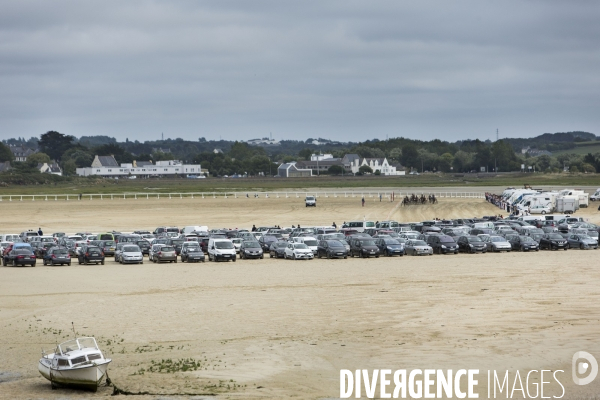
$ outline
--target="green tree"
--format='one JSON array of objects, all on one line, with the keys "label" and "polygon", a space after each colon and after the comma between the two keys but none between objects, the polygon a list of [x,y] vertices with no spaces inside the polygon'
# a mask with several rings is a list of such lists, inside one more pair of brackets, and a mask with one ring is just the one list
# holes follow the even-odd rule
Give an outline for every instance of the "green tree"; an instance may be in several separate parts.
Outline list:
[{"label": "green tree", "polygon": [[40,152],[36,153],[35,153],[28,156],[27,159],[26,163],[33,167],[37,167],[38,164],[48,163],[52,163],[50,158],[47,154]]},{"label": "green tree", "polygon": [[380,170],[376,170],[374,173],[374,175],[378,176],[381,175],[381,171]]},{"label": "green tree", "polygon": [[77,164],[76,163],[73,159],[66,159],[68,160],[64,161],[62,166],[63,170],[63,175],[68,176],[74,176],[76,173]]},{"label": "green tree", "polygon": [[373,173],[373,171],[371,167],[367,165],[362,165],[359,169],[359,174]]},{"label": "green tree", "polygon": [[389,155],[390,159],[396,162],[401,162],[402,152],[402,148],[398,147],[396,147],[391,150],[390,149]]},{"label": "green tree", "polygon": [[81,148],[73,148],[68,150],[62,155],[61,159],[64,163],[69,160],[71,160],[76,164],[77,168],[90,167],[94,157],[90,152]]},{"label": "green tree", "polygon": [[588,163],[583,163],[581,166],[583,172],[590,173],[595,173],[596,171],[595,167],[592,164]]},{"label": "green tree", "polygon": [[453,154],[448,153],[444,153],[439,157],[438,162],[438,169],[444,172],[450,172],[453,164],[454,158]]},{"label": "green tree", "polygon": [[14,156],[9,146],[1,142],[0,143],[0,162],[1,162],[10,161],[8,162],[14,161]]},{"label": "green tree", "polygon": [[472,153],[464,152],[466,151],[458,150],[454,156],[453,166],[455,170],[460,172],[469,171],[471,167],[473,161],[473,157]]},{"label": "green tree", "polygon": [[38,144],[41,152],[46,153],[50,158],[58,161],[64,152],[70,148],[73,144],[75,138],[72,136],[65,135],[55,131],[49,131],[41,136]]},{"label": "green tree", "polygon": [[311,149],[307,148],[303,148],[305,149],[300,150],[298,154],[301,157],[305,160],[310,160],[310,158],[312,154],[313,153]]},{"label": "green tree", "polygon": [[342,166],[338,165],[333,165],[329,167],[328,172],[329,174],[334,175],[340,175],[344,173],[344,169]]}]

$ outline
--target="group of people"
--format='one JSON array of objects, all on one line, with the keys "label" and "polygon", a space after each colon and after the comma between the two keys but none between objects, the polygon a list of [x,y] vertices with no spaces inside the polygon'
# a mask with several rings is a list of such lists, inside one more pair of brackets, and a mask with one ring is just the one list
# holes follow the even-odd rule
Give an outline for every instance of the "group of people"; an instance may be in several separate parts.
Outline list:
[{"label": "group of people", "polygon": [[527,210],[520,210],[516,207],[512,206],[510,203],[506,202],[502,196],[486,192],[485,197],[488,202],[495,205],[505,211],[510,215],[518,216],[521,215],[530,215]]}]

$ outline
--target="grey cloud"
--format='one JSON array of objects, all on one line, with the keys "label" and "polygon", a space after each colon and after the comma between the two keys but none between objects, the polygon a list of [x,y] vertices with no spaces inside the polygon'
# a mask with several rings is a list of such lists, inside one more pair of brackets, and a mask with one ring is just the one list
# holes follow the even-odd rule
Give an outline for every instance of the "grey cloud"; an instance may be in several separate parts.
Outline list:
[{"label": "grey cloud", "polygon": [[595,2],[517,1],[495,3],[471,1],[381,2],[339,1],[295,3],[272,1],[171,1],[85,1],[19,1],[4,3],[0,22],[0,138],[37,135],[51,129],[75,135],[103,134],[141,140],[164,132],[171,137],[247,139],[272,133],[278,138],[329,137],[342,140],[361,140],[388,135],[430,139],[493,138],[496,127],[507,136],[529,136],[547,132],[578,129],[598,132],[599,47],[598,7]]}]

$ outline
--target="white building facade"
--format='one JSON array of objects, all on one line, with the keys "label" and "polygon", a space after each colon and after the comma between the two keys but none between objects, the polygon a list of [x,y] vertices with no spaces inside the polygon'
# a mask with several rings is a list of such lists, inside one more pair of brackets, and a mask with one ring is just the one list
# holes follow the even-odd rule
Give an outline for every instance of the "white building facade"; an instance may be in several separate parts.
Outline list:
[{"label": "white building facade", "polygon": [[202,173],[200,164],[184,164],[176,160],[159,161],[154,164],[146,164],[138,167],[136,163],[124,163],[119,166],[102,166],[82,168],[77,168],[76,171],[79,176],[90,176],[115,177],[123,177],[136,176],[142,178],[147,177],[170,176],[180,175],[184,176],[191,175],[199,175]]},{"label": "white building facade", "polygon": [[381,175],[391,176],[405,175],[405,170],[398,170],[397,166],[393,166],[388,163],[387,158],[360,158],[352,160],[351,165],[351,169],[352,173],[358,173],[361,166],[365,165],[370,167],[374,171],[372,172],[380,171]]}]

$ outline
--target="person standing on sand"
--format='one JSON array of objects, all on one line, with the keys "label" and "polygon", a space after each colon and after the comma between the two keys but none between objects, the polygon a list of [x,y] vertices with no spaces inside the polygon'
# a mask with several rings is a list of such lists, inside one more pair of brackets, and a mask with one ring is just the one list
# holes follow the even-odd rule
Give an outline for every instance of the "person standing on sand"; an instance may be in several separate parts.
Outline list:
[{"label": "person standing on sand", "polygon": [[362,200],[362,206],[363,208],[365,204],[365,200],[363,195]]},{"label": "person standing on sand", "polygon": [[255,232],[257,229],[253,223],[252,232]]},{"label": "person standing on sand", "polygon": [[38,230],[38,234],[39,236],[43,236],[43,230],[42,232],[41,227],[39,227]]}]

